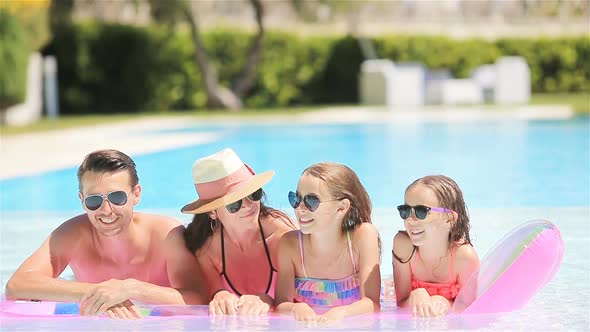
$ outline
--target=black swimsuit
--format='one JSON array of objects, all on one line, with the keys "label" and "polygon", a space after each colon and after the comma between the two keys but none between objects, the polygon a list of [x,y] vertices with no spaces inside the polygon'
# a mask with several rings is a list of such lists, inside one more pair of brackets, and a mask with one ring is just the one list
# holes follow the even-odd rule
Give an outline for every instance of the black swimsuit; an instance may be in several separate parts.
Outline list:
[{"label": "black swimsuit", "polygon": [[[271,268],[268,284],[265,293],[271,296],[275,294],[268,294],[271,289],[273,283],[274,275],[277,271],[273,266],[270,254],[265,238],[263,230],[261,224],[260,220],[258,220],[260,231],[268,261]],[[224,240],[223,225],[221,225],[221,239],[222,261],[222,271],[220,274],[225,282],[231,289],[236,295],[241,296],[242,294],[234,287],[226,273],[225,266],[225,259]]]}]

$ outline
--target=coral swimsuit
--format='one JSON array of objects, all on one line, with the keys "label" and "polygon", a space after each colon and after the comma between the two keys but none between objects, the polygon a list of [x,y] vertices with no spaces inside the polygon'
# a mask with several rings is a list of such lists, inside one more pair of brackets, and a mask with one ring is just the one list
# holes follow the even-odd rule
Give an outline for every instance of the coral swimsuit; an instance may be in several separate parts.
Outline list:
[{"label": "coral swimsuit", "polygon": [[419,252],[417,249],[416,251],[411,263],[410,262],[411,276],[411,290],[422,288],[426,289],[430,296],[437,295],[442,296],[451,301],[455,299],[460,289],[460,286],[457,279],[453,277],[453,269],[454,257],[457,246],[454,246],[451,251],[451,254],[449,268],[449,273],[448,278],[452,282],[444,283],[439,283],[427,282],[420,280],[415,277],[414,268],[416,261],[419,257]]}]

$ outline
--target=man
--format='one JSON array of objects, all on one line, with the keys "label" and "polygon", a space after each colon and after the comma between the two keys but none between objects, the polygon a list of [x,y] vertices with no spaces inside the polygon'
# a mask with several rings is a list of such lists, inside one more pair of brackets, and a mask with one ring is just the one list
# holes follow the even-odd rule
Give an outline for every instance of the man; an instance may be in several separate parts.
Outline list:
[{"label": "man", "polygon": [[[50,234],[46,240],[16,271],[6,285],[6,299],[20,299],[81,302],[80,313],[84,315],[99,315],[106,312],[109,317],[128,318],[141,317],[132,300],[149,303],[168,304],[201,304],[209,302],[200,294],[201,273],[193,255],[186,249],[183,238],[183,226],[176,220],[162,216],[134,212],[134,206],[140,202],[141,191],[134,161],[124,153],[114,150],[101,150],[88,154],[78,169],[79,197],[86,212],[65,222]],[[69,281],[56,278],[70,265],[76,281]]]}]

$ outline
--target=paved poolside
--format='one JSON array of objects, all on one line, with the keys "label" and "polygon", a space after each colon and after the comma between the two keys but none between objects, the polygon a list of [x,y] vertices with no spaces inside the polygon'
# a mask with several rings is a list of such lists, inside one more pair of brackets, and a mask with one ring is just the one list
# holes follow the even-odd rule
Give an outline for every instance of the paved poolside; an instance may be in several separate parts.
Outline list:
[{"label": "paved poolside", "polygon": [[186,132],[173,130],[205,123],[255,123],[270,124],[283,122],[316,123],[356,123],[360,122],[383,123],[394,121],[469,121],[515,119],[566,119],[574,115],[569,106],[535,106],[528,105],[501,109],[486,107],[431,107],[388,111],[382,107],[335,107],[289,115],[256,115],[251,117],[239,116],[213,116],[205,118],[188,116],[150,117],[134,120],[69,129],[1,137],[0,142],[0,179],[37,174],[43,172],[77,166],[86,154],[95,150],[107,148],[118,149],[132,155],[151,153],[175,148],[212,142],[220,138],[219,134],[213,133]]}]

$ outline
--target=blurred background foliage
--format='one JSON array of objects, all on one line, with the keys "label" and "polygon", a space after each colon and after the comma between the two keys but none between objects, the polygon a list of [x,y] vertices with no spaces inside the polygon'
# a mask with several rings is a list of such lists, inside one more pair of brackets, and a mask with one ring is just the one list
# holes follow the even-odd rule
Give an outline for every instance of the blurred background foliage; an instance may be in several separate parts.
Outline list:
[{"label": "blurred background foliage", "polygon": [[[252,10],[247,1],[198,2],[146,0],[97,1],[89,0],[2,0],[0,7],[0,31],[3,40],[0,44],[0,109],[23,100],[25,83],[27,54],[35,50],[57,57],[60,109],[63,114],[109,113],[205,109],[208,105],[199,67],[195,61],[195,43],[178,5],[190,5],[195,23],[203,25],[199,34],[220,85],[230,86],[243,68],[254,36]],[[477,66],[492,63],[502,55],[522,55],[531,67],[532,88],[534,93],[590,93],[590,39],[588,34],[571,36],[516,36],[493,38],[472,37],[456,38],[447,34],[399,33],[362,34],[360,29],[370,23],[366,19],[382,12],[387,15],[383,5],[370,7],[361,1],[311,0],[293,0],[276,2],[264,0],[266,7],[284,5],[295,11],[301,21],[314,23],[317,31],[340,18],[346,27],[338,33],[304,33],[268,15],[254,83],[243,99],[244,107],[261,108],[358,102],[358,77],[361,63],[370,55],[399,62],[420,62],[430,69],[448,68],[455,77],[468,77]],[[521,1],[518,8],[525,13],[539,11],[552,17],[562,16],[564,7],[575,17],[584,19],[588,14],[585,2],[576,1],[576,6],[549,6],[541,1],[534,8]],[[246,16],[244,28],[234,28],[242,20],[233,25],[216,15],[213,25],[209,10],[214,7],[227,15]],[[414,9],[401,8],[401,2],[392,2],[397,12],[396,20],[407,21],[417,15]],[[469,21],[471,1],[454,1],[463,5],[454,10],[465,20]],[[145,10],[151,2],[158,2],[158,11]],[[500,9],[488,8],[492,20]],[[513,11],[506,11],[507,19],[512,19]]]},{"label": "blurred background foliage", "polygon": [[0,45],[0,109],[3,109],[11,105],[19,102],[24,98],[25,92],[26,69],[29,50],[24,30],[15,17],[5,10],[0,9],[0,36],[2,36],[2,41]]},{"label": "blurred background foliage", "polygon": [[[79,113],[99,111],[106,112],[145,110],[173,110],[202,109],[206,104],[199,71],[192,58],[193,46],[188,33],[180,32],[170,35],[167,30],[156,26],[142,27],[94,22],[63,25],[53,41],[44,51],[48,54],[55,54],[59,60],[60,74],[61,108],[64,112]],[[590,40],[585,37],[559,38],[508,38],[491,41],[477,39],[455,40],[442,36],[382,36],[371,38],[378,56],[398,62],[421,62],[430,69],[447,68],[457,77],[468,77],[477,66],[492,63],[499,57],[505,55],[521,55],[526,59],[531,69],[533,92],[590,92]],[[358,99],[357,84],[360,66],[364,58],[357,40],[350,36],[330,36],[308,37],[282,32],[269,32],[263,42],[264,51],[253,90],[245,97],[245,106],[253,108],[335,103],[356,103]],[[221,82],[227,84],[242,66],[250,35],[244,32],[228,30],[216,30],[202,33],[203,41],[216,68]]]},{"label": "blurred background foliage", "polygon": [[48,22],[50,0],[20,1],[9,1],[1,0],[0,6],[0,109],[4,109],[9,106],[20,102],[24,99],[26,90],[26,75],[28,56],[31,52],[41,48],[50,40],[50,32]]}]

